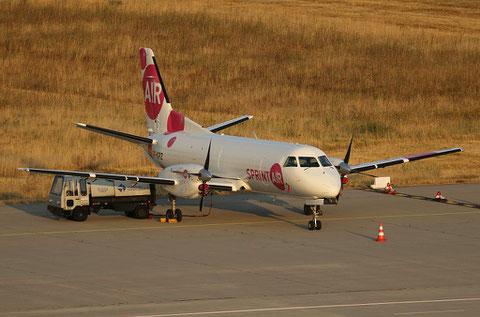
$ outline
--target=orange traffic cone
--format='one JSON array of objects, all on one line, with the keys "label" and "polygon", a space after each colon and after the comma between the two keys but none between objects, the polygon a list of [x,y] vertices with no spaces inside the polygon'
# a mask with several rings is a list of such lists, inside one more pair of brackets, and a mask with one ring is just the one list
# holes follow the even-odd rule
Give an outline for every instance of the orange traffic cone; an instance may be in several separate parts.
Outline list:
[{"label": "orange traffic cone", "polygon": [[386,242],[387,240],[385,238],[383,230],[383,225],[381,221],[380,223],[378,237],[376,241],[379,242]]}]

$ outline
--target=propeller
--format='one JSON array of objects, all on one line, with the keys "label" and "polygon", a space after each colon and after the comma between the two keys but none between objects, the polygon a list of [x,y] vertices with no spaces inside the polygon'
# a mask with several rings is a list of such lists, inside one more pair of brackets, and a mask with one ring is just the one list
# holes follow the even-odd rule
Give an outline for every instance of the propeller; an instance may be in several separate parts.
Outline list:
[{"label": "propeller", "polygon": [[210,152],[211,148],[211,139],[209,144],[206,158],[203,169],[200,170],[198,174],[198,178],[202,181],[201,190],[201,198],[200,202],[199,211],[202,212],[203,206],[204,197],[206,196],[206,191],[208,187],[209,186],[205,184],[211,180],[212,176],[211,172],[209,170]]},{"label": "propeller", "polygon": [[345,175],[350,173],[351,172],[351,168],[349,164],[348,164],[350,157],[352,144],[353,142],[353,134],[350,143],[348,149],[344,159],[338,166],[339,171],[342,177],[342,179]]}]

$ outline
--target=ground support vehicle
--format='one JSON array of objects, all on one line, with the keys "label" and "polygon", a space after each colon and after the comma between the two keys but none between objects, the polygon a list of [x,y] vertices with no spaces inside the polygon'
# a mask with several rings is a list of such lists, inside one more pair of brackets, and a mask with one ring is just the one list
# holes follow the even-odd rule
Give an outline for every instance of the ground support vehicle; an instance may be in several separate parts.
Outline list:
[{"label": "ground support vehicle", "polygon": [[48,210],[55,215],[62,216],[75,221],[85,221],[92,212],[98,213],[102,208],[125,212],[126,216],[142,219],[148,217],[152,209],[156,204],[155,184],[136,183],[128,181],[119,181],[98,179],[94,180],[71,176],[56,176],[53,182],[49,196]]}]

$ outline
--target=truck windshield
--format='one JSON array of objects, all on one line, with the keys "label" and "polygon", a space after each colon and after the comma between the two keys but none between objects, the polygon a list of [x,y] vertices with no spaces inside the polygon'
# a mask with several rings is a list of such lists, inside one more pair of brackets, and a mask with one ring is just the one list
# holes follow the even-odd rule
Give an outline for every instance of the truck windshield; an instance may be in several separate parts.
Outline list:
[{"label": "truck windshield", "polygon": [[51,190],[51,194],[60,195],[62,190],[63,184],[63,179],[65,179],[61,176],[56,176],[52,185]]}]

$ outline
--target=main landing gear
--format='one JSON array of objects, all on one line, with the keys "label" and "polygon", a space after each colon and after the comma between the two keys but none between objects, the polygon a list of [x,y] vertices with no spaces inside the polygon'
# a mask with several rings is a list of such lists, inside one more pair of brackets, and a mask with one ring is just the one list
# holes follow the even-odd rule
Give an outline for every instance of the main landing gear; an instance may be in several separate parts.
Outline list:
[{"label": "main landing gear", "polygon": [[166,215],[167,221],[170,219],[176,219],[178,223],[182,221],[182,212],[180,209],[176,209],[176,197],[172,195],[169,194],[168,198],[171,203],[171,209],[169,209],[166,211]]},{"label": "main landing gear", "polygon": [[307,215],[312,215],[312,220],[308,222],[308,229],[311,230],[320,230],[322,226],[321,220],[317,219],[317,218],[323,214],[320,205],[304,205],[304,213]]}]

